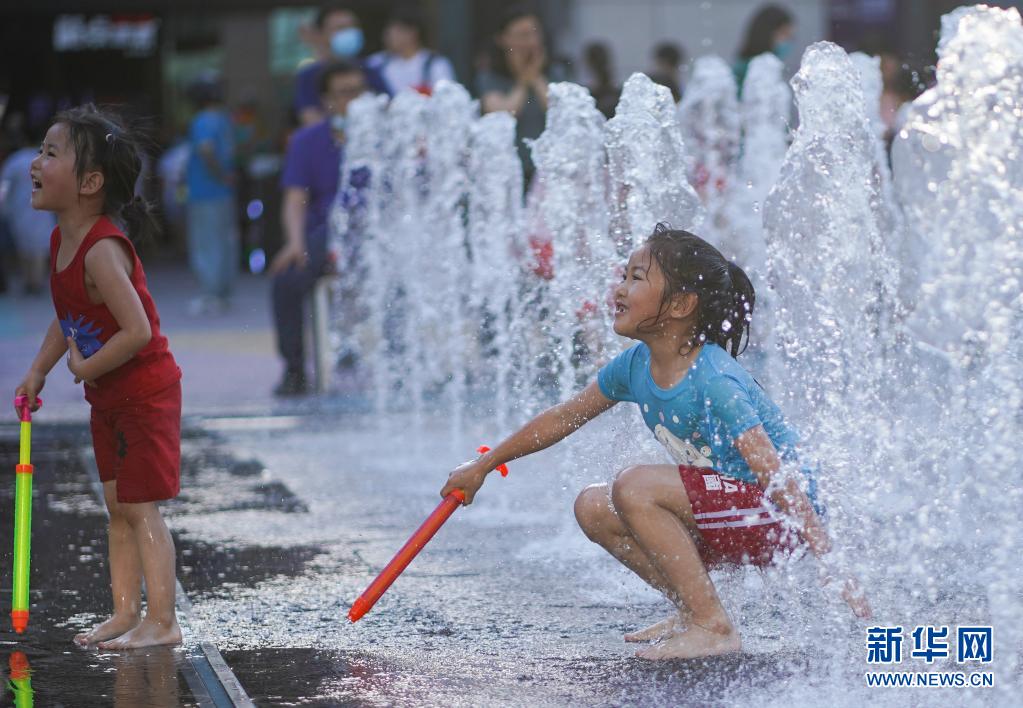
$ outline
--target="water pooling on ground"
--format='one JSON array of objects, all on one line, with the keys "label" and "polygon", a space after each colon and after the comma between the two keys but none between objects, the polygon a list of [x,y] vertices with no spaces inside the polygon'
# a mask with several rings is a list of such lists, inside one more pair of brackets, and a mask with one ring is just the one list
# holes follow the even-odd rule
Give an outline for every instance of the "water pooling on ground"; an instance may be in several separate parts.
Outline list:
[{"label": "water pooling on ground", "polygon": [[[294,545],[321,550],[301,570],[246,583],[226,584],[194,602],[194,629],[215,638],[236,675],[256,702],[332,705],[349,701],[375,705],[661,705],[817,703],[903,705],[906,696],[864,688],[865,659],[863,625],[854,621],[844,604],[817,589],[813,564],[802,560],[782,574],[740,570],[714,573],[729,611],[738,619],[746,643],[742,656],[655,665],[632,658],[636,646],[623,643],[622,634],[667,616],[670,606],[582,536],[572,519],[572,501],[582,485],[606,480],[624,464],[615,442],[622,435],[642,434],[626,411],[583,429],[574,447],[557,448],[512,464],[509,478],[491,477],[474,506],[459,511],[368,615],[353,626],[345,617],[349,606],[437,502],[437,492],[449,468],[472,452],[452,448],[440,417],[419,434],[410,432],[412,414],[387,416],[391,431],[385,434],[357,419],[322,419],[292,431],[222,433],[224,452],[260,461],[266,481],[283,481],[308,508],[305,512],[228,510],[172,518],[172,526],[183,539],[197,538],[221,548],[253,549]],[[933,599],[899,576],[872,590],[877,607],[912,605],[913,616],[978,623],[988,616],[984,583],[957,572],[951,559],[946,570],[951,578]],[[986,694],[938,691],[933,700],[980,700]],[[493,440],[493,429],[468,429],[479,441]]]}]

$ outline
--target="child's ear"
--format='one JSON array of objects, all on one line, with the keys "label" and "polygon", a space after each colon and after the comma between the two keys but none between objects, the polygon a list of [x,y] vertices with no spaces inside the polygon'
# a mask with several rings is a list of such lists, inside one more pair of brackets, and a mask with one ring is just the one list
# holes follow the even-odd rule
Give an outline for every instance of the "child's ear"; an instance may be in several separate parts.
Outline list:
[{"label": "child's ear", "polygon": [[677,293],[672,299],[669,309],[669,315],[674,318],[681,319],[686,319],[696,312],[698,305],[698,297],[696,293],[692,292]]},{"label": "child's ear", "polygon": [[101,171],[95,171],[85,173],[80,183],[80,194],[87,196],[92,196],[98,193],[104,187],[104,177]]}]

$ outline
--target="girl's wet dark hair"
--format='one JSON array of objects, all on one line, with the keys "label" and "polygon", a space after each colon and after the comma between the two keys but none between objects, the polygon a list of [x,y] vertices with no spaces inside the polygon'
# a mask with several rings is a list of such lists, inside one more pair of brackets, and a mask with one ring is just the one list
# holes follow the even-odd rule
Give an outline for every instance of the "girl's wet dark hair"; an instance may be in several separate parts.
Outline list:
[{"label": "girl's wet dark hair", "polygon": [[80,181],[88,171],[98,171],[104,175],[103,213],[123,222],[126,234],[135,244],[144,243],[157,234],[160,229],[147,201],[136,193],[135,188],[142,170],[143,151],[139,139],[130,132],[120,118],[111,111],[101,109],[92,104],[64,110],[55,117],[54,124],[64,124],[68,130],[70,144],[74,150],[76,175]]},{"label": "girl's wet dark hair", "polygon": [[749,329],[755,303],[755,293],[752,283],[741,268],[728,260],[713,246],[701,238],[685,230],[675,230],[662,223],[657,225],[645,244],[649,249],[651,257],[663,275],[666,283],[656,322],[667,309],[672,299],[682,293],[696,293],[698,298],[695,345],[708,341],[717,344],[736,357],[745,350],[749,340]]}]

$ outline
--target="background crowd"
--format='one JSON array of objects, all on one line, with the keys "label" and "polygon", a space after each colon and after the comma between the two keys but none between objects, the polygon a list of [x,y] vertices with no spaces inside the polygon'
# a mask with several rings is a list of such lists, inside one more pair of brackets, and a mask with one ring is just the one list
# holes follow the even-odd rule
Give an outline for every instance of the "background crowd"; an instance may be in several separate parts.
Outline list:
[{"label": "background crowd", "polygon": [[[137,190],[161,206],[165,235],[152,252],[187,257],[199,287],[189,309],[197,317],[230,310],[235,279],[244,271],[271,276],[272,309],[284,374],[275,391],[281,395],[297,395],[309,391],[304,365],[303,300],[318,276],[337,265],[329,262],[326,246],[328,211],[335,199],[344,151],[345,118],[349,102],[366,91],[393,96],[407,89],[429,94],[441,79],[462,81],[479,100],[482,112],[507,111],[516,116],[519,153],[527,188],[534,173],[527,142],[544,131],[549,82],[569,80],[588,86],[600,111],[612,116],[624,77],[617,72],[611,43],[599,40],[584,42],[577,58],[563,54],[553,42],[540,6],[508,5],[496,12],[473,57],[471,75],[459,76],[452,61],[432,46],[437,23],[420,3],[400,2],[391,6],[378,37],[369,36],[358,5],[326,3],[312,11],[290,40],[306,47],[305,58],[298,61],[282,102],[254,93],[228,103],[224,76],[205,67],[181,79],[181,95],[187,98],[188,111],[176,110],[180,124],[153,125],[151,158]],[[36,94],[28,101],[3,93],[4,79],[0,78],[0,291],[37,296],[47,291],[46,258],[52,215],[30,210],[28,167],[56,102]],[[899,54],[890,38],[876,32],[862,35],[852,47],[880,57],[884,81],[880,109],[890,136],[899,128],[900,108],[926,88],[930,72]],[[766,51],[791,61],[798,17],[781,5],[765,5],[752,12],[745,27],[736,29],[733,69],[739,87],[750,59]],[[700,49],[660,40],[649,47],[647,74],[670,89],[676,102],[685,95],[688,61]],[[143,106],[125,106],[130,118],[140,118]]]}]

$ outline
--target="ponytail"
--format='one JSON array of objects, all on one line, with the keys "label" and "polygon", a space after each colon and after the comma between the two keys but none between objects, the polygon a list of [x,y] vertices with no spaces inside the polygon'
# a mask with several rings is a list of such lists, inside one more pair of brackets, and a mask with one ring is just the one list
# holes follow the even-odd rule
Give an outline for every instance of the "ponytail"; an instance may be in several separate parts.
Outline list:
[{"label": "ponytail", "polygon": [[698,296],[697,322],[695,327],[696,343],[711,342],[725,349],[734,359],[745,350],[749,342],[749,330],[755,303],[755,290],[746,273],[736,264],[727,260],[718,250],[701,238],[685,230],[673,230],[663,224],[657,224],[653,234],[646,242],[654,259],[665,278],[666,284],[662,299],[661,312],[665,311],[673,298],[680,293],[693,292]]},{"label": "ponytail", "polygon": [[66,125],[75,154],[75,170],[80,181],[86,172],[94,170],[101,172],[104,178],[103,194],[104,198],[103,210],[106,215],[122,221],[127,235],[134,244],[139,245],[159,232],[159,226],[147,202],[134,192],[141,172],[144,151],[139,138],[127,128],[121,117],[108,109],[100,109],[91,104],[62,111],[53,121]]},{"label": "ponytail", "polygon": [[135,195],[132,199],[122,206],[118,215],[124,225],[126,234],[136,246],[150,242],[160,231],[160,227],[152,209],[152,205],[139,195]]}]

